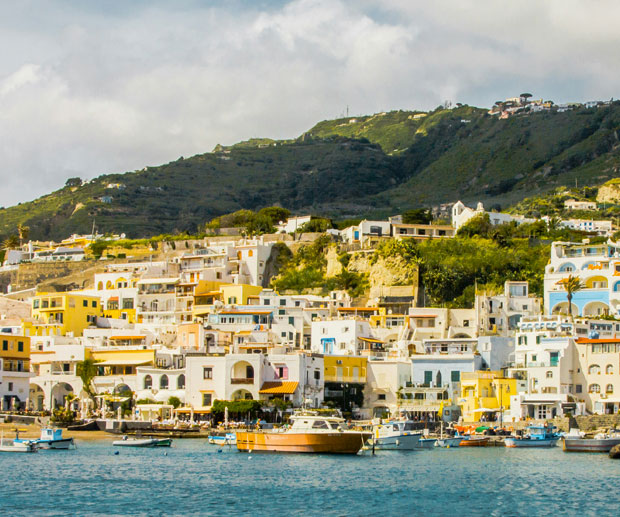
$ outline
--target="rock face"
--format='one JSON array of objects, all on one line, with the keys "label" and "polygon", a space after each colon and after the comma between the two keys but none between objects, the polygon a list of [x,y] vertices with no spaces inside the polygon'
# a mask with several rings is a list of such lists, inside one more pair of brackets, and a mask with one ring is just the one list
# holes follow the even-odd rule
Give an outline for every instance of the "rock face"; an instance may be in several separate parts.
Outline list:
[{"label": "rock face", "polygon": [[613,459],[620,459],[620,445],[616,445],[611,449],[609,453],[609,457]]},{"label": "rock face", "polygon": [[380,257],[374,261],[371,254],[355,253],[351,258],[348,268],[349,270],[363,273],[369,273],[370,288],[389,286],[417,286],[418,282],[418,271],[416,266],[405,261],[402,257],[398,256],[384,258]]},{"label": "rock face", "polygon": [[597,203],[616,203],[620,202],[620,179],[613,179],[601,186],[598,191],[597,198]]}]

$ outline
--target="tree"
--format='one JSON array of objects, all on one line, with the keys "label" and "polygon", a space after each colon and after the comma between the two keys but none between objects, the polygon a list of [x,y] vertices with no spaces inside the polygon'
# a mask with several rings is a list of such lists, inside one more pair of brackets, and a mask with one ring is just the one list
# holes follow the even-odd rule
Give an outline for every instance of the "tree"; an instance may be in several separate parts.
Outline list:
[{"label": "tree", "polygon": [[305,223],[296,229],[297,233],[310,233],[314,232],[319,233],[325,232],[327,229],[334,228],[331,219],[320,218],[315,218]]},{"label": "tree", "polygon": [[430,224],[432,221],[432,215],[430,209],[415,209],[404,212],[402,215],[402,219],[404,224]]},{"label": "tree", "polygon": [[74,178],[69,178],[66,182],[65,186],[70,187],[77,187],[81,186],[83,182],[82,182],[81,178],[77,177],[72,177]]},{"label": "tree", "polygon": [[522,105],[526,104],[528,99],[532,97],[532,94],[530,93],[521,93],[520,96],[520,100]]},{"label": "tree", "polygon": [[18,247],[19,245],[19,241],[18,237],[14,235],[10,235],[10,236],[6,238],[3,242],[3,243],[2,247],[6,249],[14,249]]},{"label": "tree", "polygon": [[258,235],[267,233],[271,233],[274,231],[273,224],[271,218],[266,215],[258,213],[247,222],[246,227],[248,234],[253,235]]},{"label": "tree", "polygon": [[30,229],[28,226],[22,225],[20,222],[17,227],[19,238],[19,242],[20,248],[23,243],[23,241],[27,240],[29,236]]},{"label": "tree", "polygon": [[79,361],[76,366],[76,372],[78,376],[82,380],[83,384],[83,389],[94,402],[95,400],[95,392],[94,387],[92,383],[93,379],[97,376],[98,368],[94,360],[90,359],[86,359],[83,361]]},{"label": "tree", "polygon": [[574,293],[582,290],[585,286],[580,278],[572,275],[569,276],[561,280],[560,282],[567,294],[568,308],[569,317],[572,319],[572,301]]},{"label": "tree", "polygon": [[271,221],[272,225],[276,225],[281,221],[286,221],[290,217],[291,213],[289,210],[284,208],[275,206],[267,207],[261,209],[258,213],[258,215],[263,215],[268,217]]},{"label": "tree", "polygon": [[181,405],[181,401],[178,397],[174,396],[170,396],[168,400],[168,404],[173,406],[175,409],[179,407]]}]

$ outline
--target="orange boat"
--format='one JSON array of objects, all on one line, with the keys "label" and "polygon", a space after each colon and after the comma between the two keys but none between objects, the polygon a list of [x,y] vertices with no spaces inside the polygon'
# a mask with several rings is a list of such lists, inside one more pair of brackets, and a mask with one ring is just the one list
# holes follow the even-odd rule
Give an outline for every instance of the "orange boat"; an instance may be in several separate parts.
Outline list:
[{"label": "orange boat", "polygon": [[468,439],[465,439],[460,442],[460,447],[484,447],[489,445],[490,438],[487,436],[482,436],[470,435]]},{"label": "orange boat", "polygon": [[236,432],[237,449],[242,452],[286,452],[311,453],[357,454],[364,444],[373,435],[368,432],[355,431],[348,429],[343,418],[308,413],[291,416],[292,426],[284,431],[240,431]]}]

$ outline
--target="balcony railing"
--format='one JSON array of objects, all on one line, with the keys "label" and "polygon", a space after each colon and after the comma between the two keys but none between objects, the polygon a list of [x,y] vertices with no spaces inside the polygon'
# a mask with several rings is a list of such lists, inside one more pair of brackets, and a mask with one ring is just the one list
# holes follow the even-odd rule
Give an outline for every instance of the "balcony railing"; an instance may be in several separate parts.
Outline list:
[{"label": "balcony railing", "polygon": [[254,378],[232,378],[231,380],[231,384],[254,384]]}]

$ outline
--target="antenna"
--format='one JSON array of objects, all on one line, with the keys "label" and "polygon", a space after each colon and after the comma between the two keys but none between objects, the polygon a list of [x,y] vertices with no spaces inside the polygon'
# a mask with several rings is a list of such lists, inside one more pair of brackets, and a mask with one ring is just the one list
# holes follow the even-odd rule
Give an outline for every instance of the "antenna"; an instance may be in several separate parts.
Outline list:
[{"label": "antenna", "polygon": [[346,109],[346,116],[348,119],[349,115],[349,107],[347,104]]}]

